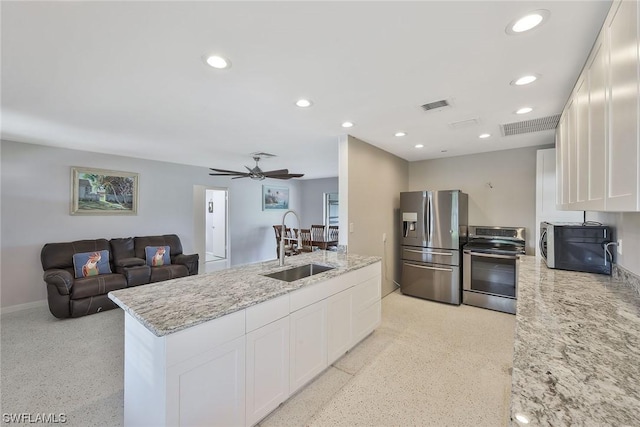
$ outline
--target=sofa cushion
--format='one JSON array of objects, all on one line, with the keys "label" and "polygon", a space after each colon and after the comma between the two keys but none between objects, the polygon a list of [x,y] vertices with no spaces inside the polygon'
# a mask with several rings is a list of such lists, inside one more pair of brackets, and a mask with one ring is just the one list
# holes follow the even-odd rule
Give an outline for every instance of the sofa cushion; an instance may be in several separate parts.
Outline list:
[{"label": "sofa cushion", "polygon": [[170,253],[170,246],[145,246],[145,257],[147,265],[153,267],[167,265],[171,264]]},{"label": "sofa cushion", "polygon": [[145,248],[148,246],[169,246],[171,249],[171,258],[183,253],[183,251],[180,239],[176,234],[172,234],[170,235],[149,236],[137,237],[134,238],[135,256],[136,257],[145,259]]},{"label": "sofa cushion", "polygon": [[187,267],[183,265],[177,264],[172,264],[170,265],[160,266],[151,268],[151,273],[150,282],[152,283],[181,277],[185,277],[189,275],[189,271]]},{"label": "sofa cushion", "polygon": [[74,266],[75,278],[79,278],[92,276],[96,276],[102,274],[108,274],[112,273],[109,263],[109,251],[105,250],[101,250],[101,251],[77,253],[72,256]]},{"label": "sofa cushion", "polygon": [[104,250],[110,250],[109,240],[103,239],[96,239],[94,240],[85,240],[61,243],[49,243],[45,244],[41,252],[41,262],[44,271],[51,269],[66,269],[73,270],[73,257],[74,253],[93,252]]},{"label": "sofa cushion", "polygon": [[125,288],[127,284],[125,276],[121,274],[104,274],[100,275],[76,279],[72,288],[71,289],[71,298],[72,300],[95,296],[106,294],[111,291]]},{"label": "sofa cushion", "polygon": [[134,240],[131,236],[127,238],[113,238],[109,240],[110,245],[113,253],[113,258],[116,265],[118,265],[118,261],[122,259],[131,258],[136,257],[134,247]]}]

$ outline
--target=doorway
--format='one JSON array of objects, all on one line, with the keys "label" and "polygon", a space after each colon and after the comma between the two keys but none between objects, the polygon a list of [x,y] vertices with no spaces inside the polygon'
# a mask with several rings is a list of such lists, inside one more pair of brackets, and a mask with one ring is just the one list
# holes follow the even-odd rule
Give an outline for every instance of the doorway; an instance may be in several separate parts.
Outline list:
[{"label": "doorway", "polygon": [[194,239],[200,259],[200,271],[206,273],[230,267],[228,220],[228,188],[208,187],[197,185],[194,189]]},{"label": "doorway", "polygon": [[339,193],[323,193],[323,203],[324,225],[329,226],[339,226]]}]

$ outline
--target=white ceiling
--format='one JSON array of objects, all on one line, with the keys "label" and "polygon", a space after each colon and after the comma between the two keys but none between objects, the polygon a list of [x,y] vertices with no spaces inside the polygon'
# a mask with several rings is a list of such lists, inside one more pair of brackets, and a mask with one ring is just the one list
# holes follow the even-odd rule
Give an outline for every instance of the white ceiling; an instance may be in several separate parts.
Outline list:
[{"label": "white ceiling", "polygon": [[[267,2],[2,2],[2,139],[234,170],[254,165],[248,153],[262,150],[279,156],[260,163],[264,171],[284,167],[307,178],[338,176],[338,136],[348,133],[403,158],[413,161],[553,143],[553,130],[502,138],[498,125],[560,113],[609,8],[611,1],[587,1]],[[509,37],[504,31],[509,21],[535,8],[550,10],[550,20],[529,33]],[[231,69],[219,71],[205,65],[201,56],[218,52],[233,61]],[[517,88],[509,82],[529,72],[542,76],[532,85]],[[454,105],[440,111],[424,112],[419,106],[444,98]],[[477,118],[480,124],[454,131],[448,123]],[[304,110],[293,105],[300,96],[314,100],[314,107]],[[525,105],[536,108],[531,114],[516,116],[514,110]],[[340,123],[350,119],[357,125],[347,131]],[[488,131],[493,137],[482,141],[476,136]],[[398,129],[409,133],[403,139],[393,136]]]}]

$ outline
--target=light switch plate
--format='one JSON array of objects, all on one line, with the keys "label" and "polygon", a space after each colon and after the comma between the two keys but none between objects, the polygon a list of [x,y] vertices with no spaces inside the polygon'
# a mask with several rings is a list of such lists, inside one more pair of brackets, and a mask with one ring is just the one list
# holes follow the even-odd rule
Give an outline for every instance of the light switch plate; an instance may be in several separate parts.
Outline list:
[{"label": "light switch plate", "polygon": [[617,253],[620,255],[622,255],[622,241],[623,240],[619,239],[617,241]]},{"label": "light switch plate", "polygon": [[354,223],[349,223],[349,232],[352,233],[353,233],[354,227]]}]

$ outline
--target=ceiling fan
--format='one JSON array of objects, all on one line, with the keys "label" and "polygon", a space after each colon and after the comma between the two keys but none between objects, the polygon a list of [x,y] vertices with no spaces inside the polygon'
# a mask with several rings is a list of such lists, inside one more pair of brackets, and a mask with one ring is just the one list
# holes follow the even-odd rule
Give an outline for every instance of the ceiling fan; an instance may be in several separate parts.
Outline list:
[{"label": "ceiling fan", "polygon": [[[264,172],[259,168],[258,164],[262,155],[256,154],[252,156],[256,164],[254,168],[250,168],[245,166],[248,172],[240,172],[221,169],[209,168],[217,173],[211,173],[208,175],[217,176],[233,176],[232,179],[235,179],[248,177],[254,180],[263,180],[266,178],[283,179],[283,180],[302,177],[305,174],[290,174],[288,169],[273,170]],[[273,157],[273,155],[267,155],[265,152],[265,157]]]}]

